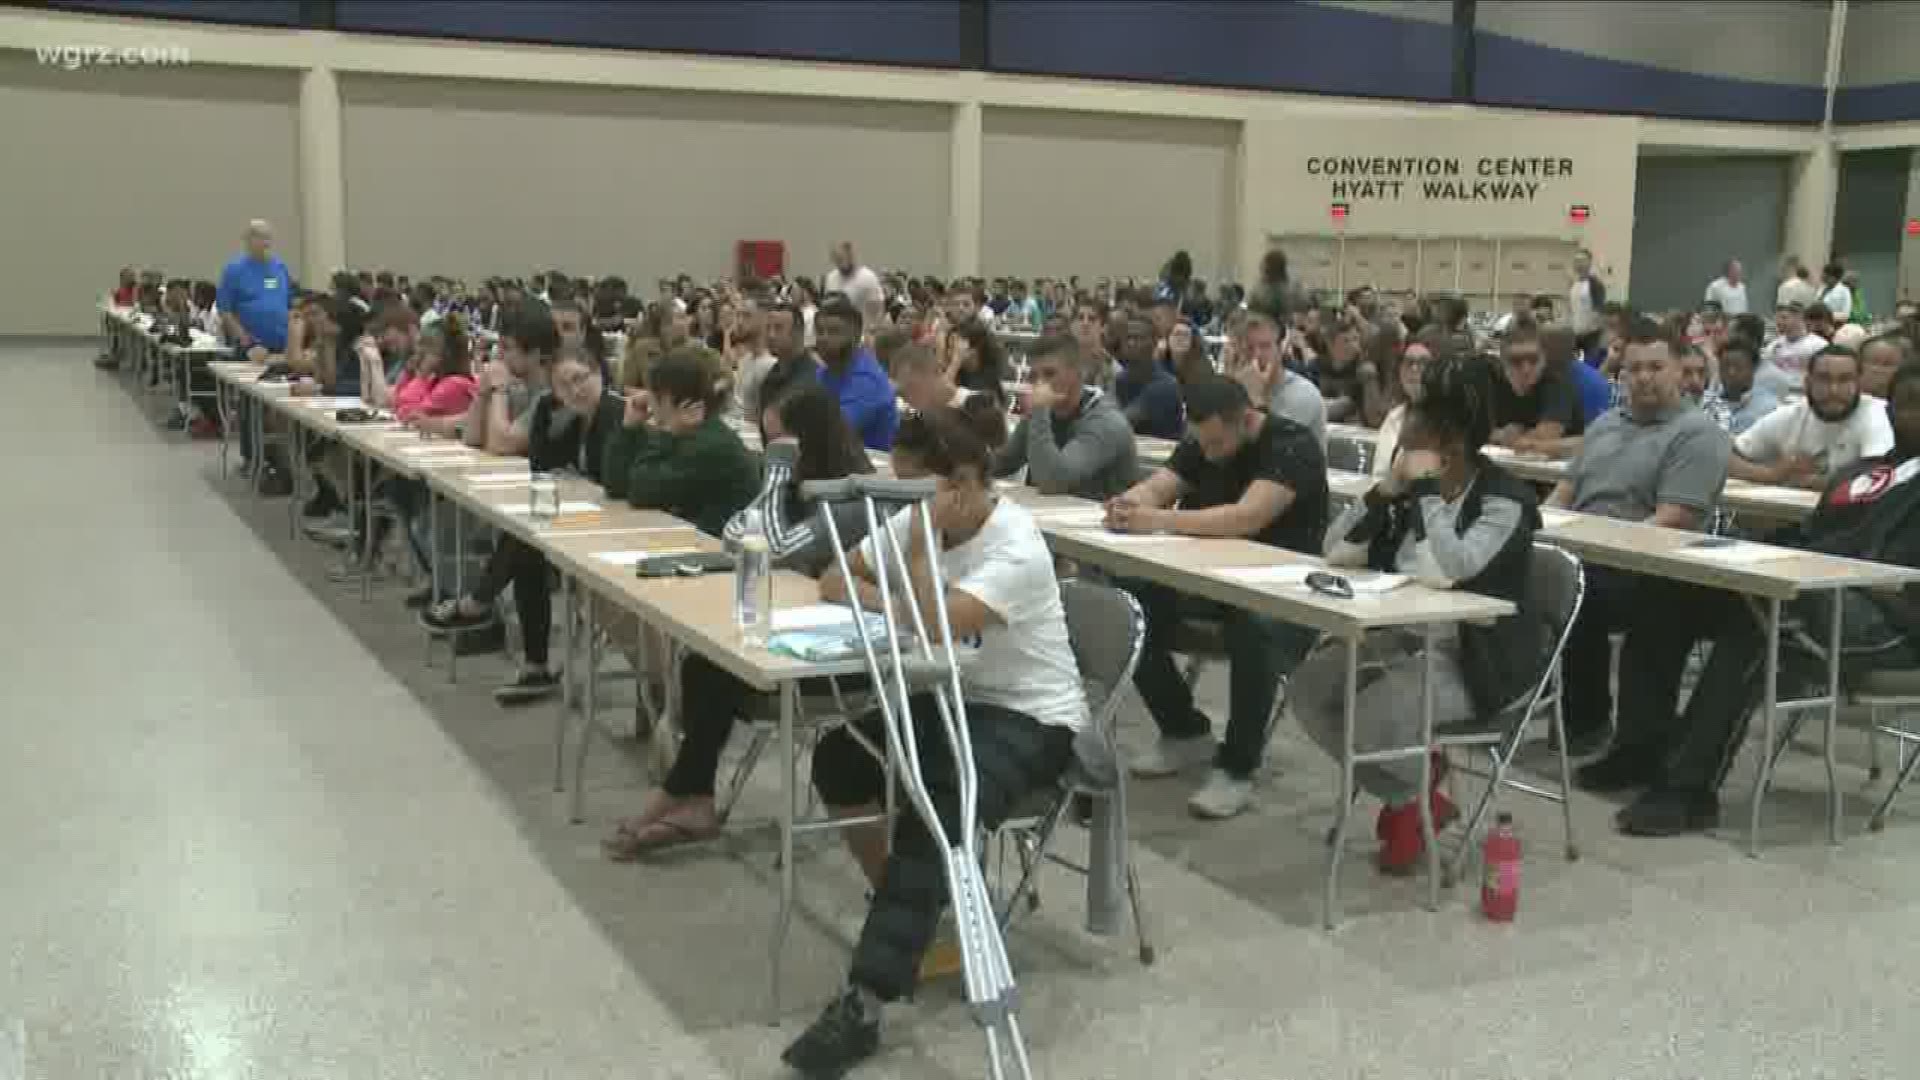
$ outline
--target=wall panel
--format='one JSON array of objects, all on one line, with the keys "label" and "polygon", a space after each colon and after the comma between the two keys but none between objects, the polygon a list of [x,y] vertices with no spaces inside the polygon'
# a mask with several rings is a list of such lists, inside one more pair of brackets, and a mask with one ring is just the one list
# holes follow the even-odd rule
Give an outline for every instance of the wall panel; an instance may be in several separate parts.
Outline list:
[{"label": "wall panel", "polygon": [[215,279],[225,260],[237,251],[248,218],[267,218],[275,225],[286,261],[296,267],[299,236],[295,119],[298,88],[294,73],[190,67],[90,67],[72,71],[39,64],[29,55],[0,52],[0,141],[9,155],[0,208],[0,281],[0,332],[19,334],[91,333],[98,325],[90,304],[109,288],[120,265],[155,267],[177,276]]},{"label": "wall panel", "polygon": [[1115,117],[1033,110],[989,109],[982,116],[982,270],[989,275],[1152,276],[1177,249],[1189,251],[1198,276],[1209,281],[1231,271],[1235,257],[1231,228],[1237,130],[1233,124]]},{"label": "wall panel", "polygon": [[994,0],[990,10],[988,58],[991,69],[1010,72],[1442,101],[1451,95],[1451,20],[1435,17],[1442,5],[1419,3],[1391,5],[1415,13],[1413,18],[1381,13],[1382,5],[1339,6],[1313,3],[1251,3],[1235,0]]},{"label": "wall panel", "polygon": [[344,30],[595,47],[953,68],[961,64],[961,0],[706,0],[469,0],[336,0],[337,26]]},{"label": "wall panel", "polygon": [[[1768,318],[1778,280],[1787,202],[1788,158],[1754,156],[1750,157],[1643,157],[1639,159],[1633,237],[1635,274],[1630,298],[1636,307],[1651,310],[1697,307],[1708,283],[1719,275],[1726,259],[1738,256],[1747,270],[1749,309]],[[1817,260],[1824,253],[1807,253],[1806,258]]]},{"label": "wall panel", "polygon": [[779,240],[787,244],[789,273],[822,274],[831,242],[850,239],[871,265],[935,273],[944,269],[948,211],[948,110],[940,107],[626,90],[597,90],[353,76],[342,80],[348,253],[352,262],[472,276],[556,265],[584,274],[620,273],[639,283],[681,270],[703,278],[730,273],[733,240]]},{"label": "wall panel", "polygon": [[1483,0],[1477,5],[1475,99],[1482,103],[1642,115],[1811,124],[1822,119],[1829,4],[1822,0],[1722,0],[1709,4],[1683,4],[1651,0]]}]

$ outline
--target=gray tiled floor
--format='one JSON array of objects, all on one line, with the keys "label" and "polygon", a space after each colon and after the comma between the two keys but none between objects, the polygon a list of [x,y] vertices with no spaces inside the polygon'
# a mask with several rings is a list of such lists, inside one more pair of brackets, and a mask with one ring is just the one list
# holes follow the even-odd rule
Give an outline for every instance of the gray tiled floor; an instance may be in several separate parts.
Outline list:
[{"label": "gray tiled floor", "polygon": [[[464,663],[458,686],[422,664],[421,637],[386,586],[369,605],[325,579],[326,556],[287,537],[280,504],[255,504],[218,478],[211,449],[160,434],[119,383],[87,366],[88,350],[0,350],[7,526],[0,534],[13,617],[0,623],[6,753],[0,756],[0,920],[11,954],[0,974],[0,1078],[20,1037],[30,1078],[774,1077],[776,1051],[837,982],[862,901],[848,861],[822,843],[801,864],[811,919],[796,926],[781,1024],[765,1024],[765,933],[774,904],[767,843],[756,833],[642,868],[606,865],[595,844],[608,819],[638,802],[645,754],[596,745],[587,826],[569,826],[549,783],[551,711],[502,712],[484,691],[506,668],[494,657]],[[1874,837],[1859,833],[1860,795],[1845,848],[1824,846],[1817,761],[1790,754],[1770,814],[1766,858],[1749,861],[1726,835],[1653,844],[1611,836],[1608,803],[1577,800],[1585,858],[1564,862],[1552,808],[1513,801],[1530,853],[1520,922],[1496,928],[1475,919],[1465,890],[1424,912],[1419,882],[1380,882],[1366,868],[1362,827],[1344,881],[1350,921],[1333,935],[1317,929],[1319,839],[1331,804],[1330,769],[1283,726],[1256,814],[1215,826],[1186,819],[1179,785],[1140,786],[1134,830],[1161,958],[1143,970],[1126,940],[1086,937],[1073,884],[1050,877],[1044,907],[1013,936],[1027,1028],[1041,1075],[1066,1078],[1888,1078],[1918,1075],[1910,970],[1919,951],[1901,935],[1920,890],[1920,806]],[[979,1042],[951,985],[936,985],[898,1015],[869,1077],[979,1076]],[[760,782],[740,813],[765,815],[772,789]],[[1865,793],[1857,739],[1842,776]]]}]

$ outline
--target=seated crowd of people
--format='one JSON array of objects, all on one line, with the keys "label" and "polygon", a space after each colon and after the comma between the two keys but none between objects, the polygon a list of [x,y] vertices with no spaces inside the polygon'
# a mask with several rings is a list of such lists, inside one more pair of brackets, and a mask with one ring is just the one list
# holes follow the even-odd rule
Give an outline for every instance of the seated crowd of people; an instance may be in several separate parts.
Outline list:
[{"label": "seated crowd of people", "polygon": [[[1329,307],[1288,282],[1284,256],[1270,256],[1254,291],[1206,291],[1180,252],[1154,284],[936,280],[873,272],[842,243],[820,291],[804,278],[695,286],[683,275],[642,304],[617,277],[588,282],[556,270],[468,290],[447,279],[340,273],[325,293],[293,290],[285,326],[223,327],[235,344],[283,367],[298,393],[357,398],[424,432],[597,481],[608,499],[665,511],[732,542],[759,521],[777,565],[819,578],[822,599],[873,598],[874,542],[852,516],[833,520],[855,551],[843,575],[802,483],[869,471],[884,450],[896,475],[933,477],[939,552],[902,528],[901,548],[942,567],[951,633],[980,643],[963,674],[983,825],[1004,819],[1023,794],[1058,780],[1089,717],[1054,581],[1058,566],[1034,517],[995,487],[1000,478],[1095,502],[1115,532],[1237,538],[1513,601],[1515,615],[1446,632],[1428,665],[1416,637],[1371,634],[1354,714],[1357,748],[1417,739],[1425,670],[1437,724],[1491,723],[1540,681],[1555,645],[1546,614],[1527,606],[1528,565],[1545,506],[1695,531],[1712,528],[1728,477],[1820,491],[1813,515],[1772,541],[1840,555],[1920,566],[1920,371],[1904,331],[1859,339],[1822,325],[1826,309],[1787,299],[1776,311],[1775,332],[1717,306],[1662,319],[1603,302],[1593,331],[1555,319],[1555,297],[1526,297],[1484,337],[1457,296],[1432,296],[1403,310],[1362,288]],[[1766,639],[1736,596],[1588,565],[1586,600],[1563,655],[1568,752],[1585,758],[1582,787],[1640,793],[1619,814],[1623,832],[1661,836],[1713,826],[1721,783],[1757,699]],[[1207,771],[1188,806],[1202,818],[1243,812],[1284,705],[1315,743],[1339,755],[1347,692],[1345,660],[1308,629],[1140,580],[1118,580],[1146,612],[1146,644],[1133,681],[1159,736],[1130,766],[1144,778]],[[913,813],[892,827],[850,829],[849,847],[874,890],[846,989],[786,1054],[804,1075],[834,1075],[874,1052],[882,1009],[911,993],[945,900],[939,852]],[[752,688],[693,653],[681,662],[683,739],[662,785],[603,841],[609,858],[629,861],[722,831],[714,790],[722,753]],[[508,705],[553,695],[551,571],[537,548],[499,535],[465,593],[433,604],[424,590],[408,598],[435,632],[484,632],[510,589],[522,631],[522,668],[497,694]],[[1379,869],[1405,873],[1422,859],[1421,770],[1442,768],[1439,756],[1360,767],[1356,779],[1379,803]],[[835,815],[871,815],[885,795],[871,716],[821,740],[811,767],[821,799]],[[1920,614],[1901,594],[1848,592],[1846,659],[1852,667],[1920,666],[1910,638]],[[1174,658],[1193,619],[1218,621],[1229,667],[1225,725],[1205,716]],[[357,481],[337,452],[315,445],[307,516],[313,536],[346,544],[356,527],[337,512]],[[1376,428],[1372,488],[1341,510],[1329,490],[1329,423]],[[419,485],[388,477],[369,495],[392,504],[417,562],[433,562]],[[1547,493],[1514,476],[1491,448],[1568,460],[1567,478]],[[1783,643],[1782,673],[1794,685],[1819,673],[1802,639]],[[1683,710],[1682,668],[1695,643],[1711,642],[1711,659]],[[1141,467],[1139,437],[1177,441],[1163,465]],[[1000,330],[1031,330],[1018,380]],[[951,763],[927,762],[937,800],[952,800]],[[288,469],[264,448],[245,447],[254,469]],[[1435,785],[1431,817],[1443,827],[1456,813]],[[1811,599],[1792,606],[1812,626],[1826,618]],[[1610,634],[1621,633],[1617,710]],[[740,439],[740,425],[758,428],[760,456]]]}]

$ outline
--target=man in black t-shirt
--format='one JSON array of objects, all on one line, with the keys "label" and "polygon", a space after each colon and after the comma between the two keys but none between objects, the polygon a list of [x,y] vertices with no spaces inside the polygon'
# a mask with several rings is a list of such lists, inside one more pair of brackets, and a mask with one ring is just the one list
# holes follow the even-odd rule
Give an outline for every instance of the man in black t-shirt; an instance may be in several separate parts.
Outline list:
[{"label": "man in black t-shirt", "polygon": [[1530,318],[1515,318],[1507,333],[1493,386],[1492,417],[1494,429],[1490,441],[1496,445],[1520,451],[1554,454],[1562,440],[1583,433],[1582,413],[1577,390],[1567,372],[1555,369],[1545,356],[1538,327]]},{"label": "man in black t-shirt", "polygon": [[[1241,812],[1251,799],[1251,777],[1263,758],[1271,729],[1280,680],[1291,673],[1315,643],[1316,632],[1141,580],[1120,583],[1142,603],[1148,636],[1133,680],[1161,732],[1156,747],[1133,763],[1133,772],[1144,777],[1166,777],[1210,759],[1214,767],[1206,783],[1189,801],[1189,809],[1201,817],[1226,818]],[[1319,554],[1330,511],[1326,464],[1318,439],[1301,424],[1254,409],[1240,383],[1222,376],[1207,376],[1187,387],[1188,434],[1167,464],[1108,504],[1107,527],[1123,533],[1165,532],[1196,537],[1239,537],[1308,554]],[[1224,737],[1216,749],[1209,718],[1195,709],[1192,690],[1173,662],[1172,651],[1180,622],[1197,617],[1221,622],[1230,671],[1229,717]]]}]

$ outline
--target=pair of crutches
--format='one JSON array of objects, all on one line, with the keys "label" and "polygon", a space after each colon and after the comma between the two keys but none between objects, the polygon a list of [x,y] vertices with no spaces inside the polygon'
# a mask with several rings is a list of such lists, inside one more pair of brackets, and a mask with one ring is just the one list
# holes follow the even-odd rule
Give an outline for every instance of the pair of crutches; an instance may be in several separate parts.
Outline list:
[{"label": "pair of crutches", "polygon": [[[884,720],[887,754],[897,763],[912,807],[941,846],[971,1012],[986,1036],[991,1078],[1025,1080],[1033,1075],[1016,1014],[1016,985],[978,854],[977,785],[957,654],[952,637],[939,561],[940,543],[930,515],[935,482],[859,476],[802,484],[802,496],[819,505],[841,574],[852,585],[849,553],[832,510],[835,505],[862,505],[884,631],[869,630],[856,588],[848,589],[853,621]],[[933,698],[957,777],[956,836],[946,832],[921,771],[918,737],[909,703],[916,687]],[[918,530],[929,553],[929,598],[917,597],[908,559],[913,530]],[[891,528],[891,508],[904,503],[905,537]],[[939,627],[930,634],[923,611],[930,609]]]}]

